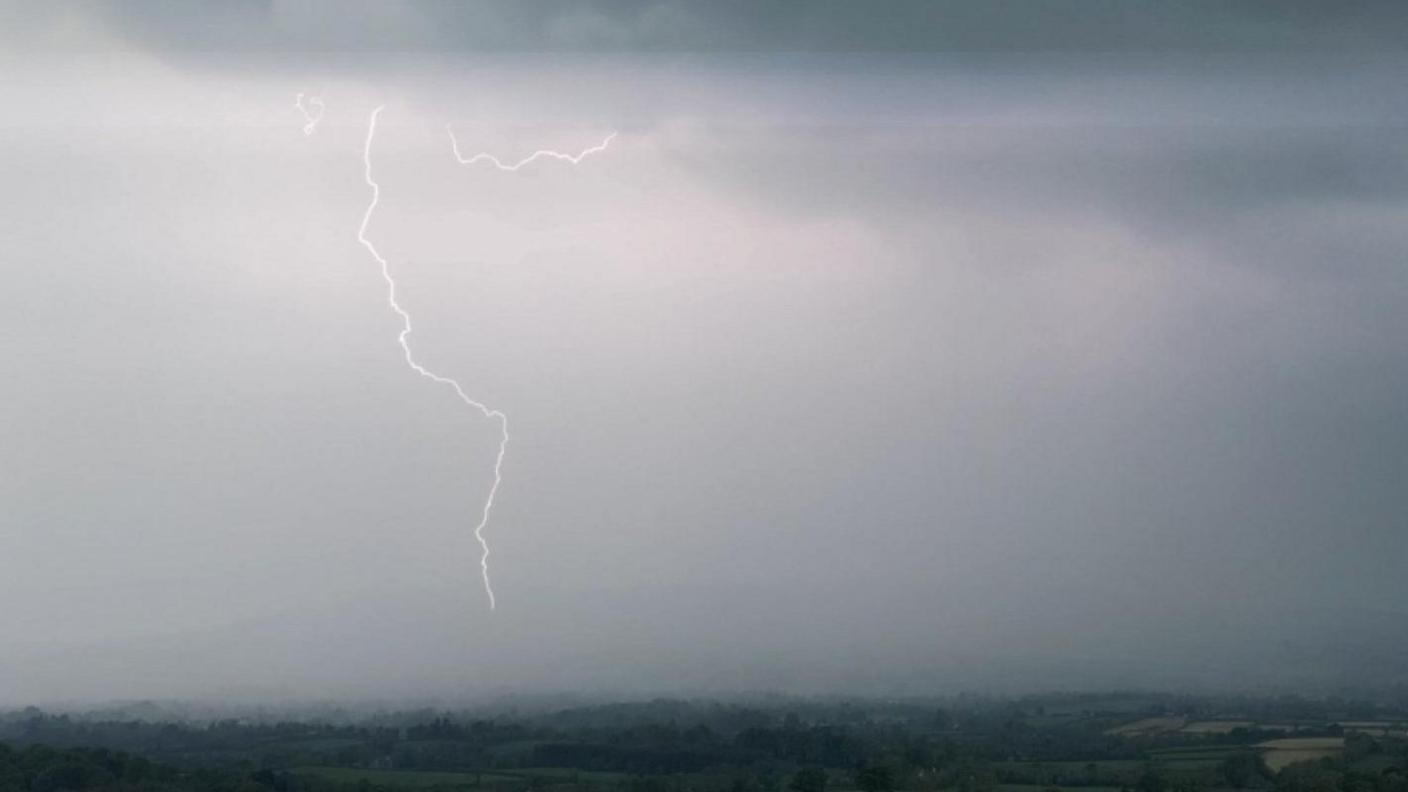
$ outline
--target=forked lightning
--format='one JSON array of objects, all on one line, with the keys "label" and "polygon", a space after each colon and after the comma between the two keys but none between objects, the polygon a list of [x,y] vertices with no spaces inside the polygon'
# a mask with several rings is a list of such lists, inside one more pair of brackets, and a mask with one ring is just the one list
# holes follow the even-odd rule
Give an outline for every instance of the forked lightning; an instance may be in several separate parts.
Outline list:
[{"label": "forked lightning", "polygon": [[481,152],[467,158],[461,154],[456,137],[451,126],[447,124],[446,129],[451,141],[453,153],[461,165],[472,165],[482,162],[489,162],[502,171],[514,171],[540,159],[550,159],[567,162],[577,166],[585,157],[604,151],[618,133],[612,132],[599,144],[572,155],[550,150],[539,150],[514,163],[505,163],[492,154]]},{"label": "forked lightning", "polygon": [[[371,113],[364,148],[364,178],[372,193],[356,237],[379,265],[388,289],[388,305],[401,318],[402,326],[398,338],[406,363],[415,373],[432,381],[450,387],[461,401],[484,416],[498,421],[501,434],[493,471],[493,479],[474,533],[482,551],[480,562],[482,578],[491,610],[495,609],[496,602],[490,579],[488,565],[490,549],[483,533],[488,523],[495,498],[502,480],[502,466],[509,438],[507,415],[503,411],[491,408],[469,396],[457,381],[430,371],[416,361],[407,341],[412,331],[411,317],[396,299],[396,284],[387,261],[366,236],[367,229],[380,198],[379,186],[373,177],[371,153],[378,120],[384,106],[379,106]],[[617,133],[610,133],[601,144],[573,155],[547,150],[540,150],[512,164],[507,164],[490,154],[482,153],[469,158],[462,157],[452,129],[450,135],[454,156],[463,166],[488,161],[501,170],[514,171],[538,159],[552,159],[576,165],[585,157],[605,150]],[[319,112],[315,118],[305,109],[301,93],[296,104],[309,120],[304,129],[305,135],[311,133],[322,113],[322,101],[313,98]]]}]

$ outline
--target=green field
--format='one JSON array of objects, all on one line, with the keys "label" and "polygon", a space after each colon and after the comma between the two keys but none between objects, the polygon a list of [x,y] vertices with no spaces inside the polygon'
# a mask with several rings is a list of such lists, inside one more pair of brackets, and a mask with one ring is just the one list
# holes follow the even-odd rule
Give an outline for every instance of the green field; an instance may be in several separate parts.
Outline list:
[{"label": "green field", "polygon": [[500,771],[501,773],[515,777],[541,779],[564,782],[577,781],[587,781],[597,783],[608,783],[620,781],[631,777],[630,773],[580,770],[572,768],[552,767],[528,767],[528,768]]},{"label": "green field", "polygon": [[1257,744],[1258,748],[1265,749],[1264,758],[1266,764],[1272,771],[1279,771],[1288,765],[1300,762],[1317,760],[1322,758],[1339,756],[1343,752],[1344,739],[1340,737],[1312,737],[1308,738],[1283,738],[1270,740]]},{"label": "green field", "polygon": [[290,772],[300,775],[314,776],[338,783],[355,783],[363,779],[380,786],[395,787],[410,789],[446,788],[478,788],[484,786],[499,786],[526,785],[525,778],[513,775],[465,772],[349,768],[320,766],[291,768]]},{"label": "green field", "polygon": [[1225,759],[1230,755],[1248,751],[1248,747],[1243,745],[1213,747],[1199,746],[1171,748],[1155,750],[1150,752],[1150,756],[1157,761],[1167,763],[1199,763],[1203,765],[1210,765],[1218,763]]},{"label": "green field", "polygon": [[[1001,784],[997,786],[998,792],[1047,792],[1054,788],[1050,785],[1022,784]],[[1122,787],[1110,786],[1082,786],[1080,787],[1053,787],[1057,789],[1063,789],[1079,790],[1079,792],[1118,792]]]},{"label": "green field", "polygon": [[1209,734],[1225,734],[1240,728],[1249,729],[1257,725],[1251,720],[1204,720],[1189,723],[1184,726],[1182,731],[1190,733]]}]

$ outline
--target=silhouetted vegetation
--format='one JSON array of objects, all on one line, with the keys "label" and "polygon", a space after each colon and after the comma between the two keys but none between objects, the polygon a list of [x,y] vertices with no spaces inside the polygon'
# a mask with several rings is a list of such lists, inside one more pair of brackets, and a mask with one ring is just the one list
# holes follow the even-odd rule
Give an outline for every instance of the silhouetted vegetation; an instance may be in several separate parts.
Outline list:
[{"label": "silhouetted vegetation", "polygon": [[1163,696],[1039,696],[1009,701],[964,697],[939,701],[871,702],[781,700],[751,704],[665,700],[630,704],[485,712],[416,711],[368,714],[335,713],[298,719],[249,716],[201,720],[167,714],[149,705],[99,714],[50,714],[32,708],[0,717],[0,792],[79,790],[233,790],[259,792],[407,789],[585,792],[907,792],[1086,789],[1092,792],[1189,792],[1260,789],[1269,792],[1408,792],[1408,716],[1398,704],[1338,701],[1209,699]]}]

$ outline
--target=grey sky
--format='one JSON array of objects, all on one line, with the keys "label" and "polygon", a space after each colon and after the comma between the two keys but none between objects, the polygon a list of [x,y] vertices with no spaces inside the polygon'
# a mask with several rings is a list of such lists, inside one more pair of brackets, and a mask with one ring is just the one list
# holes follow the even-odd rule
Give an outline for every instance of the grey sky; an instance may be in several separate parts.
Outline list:
[{"label": "grey sky", "polygon": [[10,25],[61,33],[53,43],[73,45],[77,30],[94,29],[148,49],[201,53],[216,50],[301,53],[331,50],[437,51],[746,52],[810,51],[833,52],[908,52],[1277,51],[1402,51],[1408,44],[1408,22],[1399,4],[1380,0],[1327,3],[1304,0],[1250,0],[1234,3],[1211,0],[1154,0],[1038,2],[1023,0],[889,0],[876,4],[831,0],[713,0],[704,3],[679,0],[498,0],[377,2],[373,0],[249,0],[245,2],[147,0],[138,4],[75,0],[53,4],[14,4],[7,14]]},{"label": "grey sky", "polygon": [[[860,14],[860,4],[223,4],[7,5],[0,133],[0,227],[8,287],[0,291],[0,600],[0,701],[176,696],[468,695],[505,689],[895,691],[1131,685],[1344,685],[1401,678],[1408,649],[1408,344],[1408,61],[1400,54],[1405,16],[1387,4],[882,4],[885,14]],[[511,416],[515,433],[489,538],[500,610],[486,611],[470,529],[488,482],[494,428],[403,367],[378,270],[354,237],[369,195],[360,170],[368,114],[386,103],[373,161],[384,193],[369,234],[396,270],[419,358]],[[450,121],[468,148],[520,155],[542,146],[577,149],[620,130],[612,149],[576,168],[549,165],[512,174],[456,166],[443,130]],[[320,89],[329,109],[316,134],[305,138],[292,97]]]}]

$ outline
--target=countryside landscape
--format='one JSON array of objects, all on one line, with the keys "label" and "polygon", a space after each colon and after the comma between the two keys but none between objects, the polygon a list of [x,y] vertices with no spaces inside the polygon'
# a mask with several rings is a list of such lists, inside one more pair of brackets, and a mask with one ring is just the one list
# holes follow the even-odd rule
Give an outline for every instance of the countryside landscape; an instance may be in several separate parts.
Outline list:
[{"label": "countryside landscape", "polygon": [[977,696],[901,701],[766,697],[753,700],[667,700],[566,705],[527,700],[459,710],[347,709],[331,705],[300,714],[267,708],[238,711],[148,703],[56,714],[29,707],[0,716],[0,789],[5,792],[101,789],[154,790],[198,788],[246,792],[433,791],[674,792],[1051,792],[1057,791],[1218,792],[1233,790],[1404,792],[1408,785],[1408,703],[1323,699],[1091,694],[992,699]]}]

